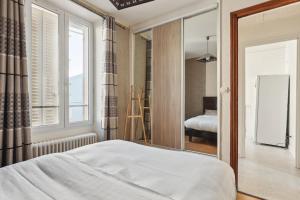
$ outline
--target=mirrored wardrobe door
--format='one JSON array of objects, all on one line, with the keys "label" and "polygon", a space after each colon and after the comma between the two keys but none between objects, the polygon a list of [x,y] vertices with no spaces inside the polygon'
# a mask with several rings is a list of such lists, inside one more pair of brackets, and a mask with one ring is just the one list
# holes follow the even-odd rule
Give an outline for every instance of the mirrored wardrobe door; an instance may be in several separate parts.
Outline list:
[{"label": "mirrored wardrobe door", "polygon": [[185,117],[184,122],[185,134],[185,150],[213,155],[217,156],[218,124],[217,100],[218,96],[217,89],[217,41],[217,17],[218,13],[216,9],[211,11],[188,18],[184,19],[184,32],[185,76]]},{"label": "mirrored wardrobe door", "polygon": [[131,136],[134,141],[138,142],[151,143],[151,121],[152,123],[151,113],[152,79],[152,30],[147,31],[135,34],[134,43],[135,43],[134,50],[134,60],[133,79],[133,83],[131,87],[131,93],[129,97],[131,100],[131,106],[127,115],[128,119],[127,126],[127,132],[130,131]]}]

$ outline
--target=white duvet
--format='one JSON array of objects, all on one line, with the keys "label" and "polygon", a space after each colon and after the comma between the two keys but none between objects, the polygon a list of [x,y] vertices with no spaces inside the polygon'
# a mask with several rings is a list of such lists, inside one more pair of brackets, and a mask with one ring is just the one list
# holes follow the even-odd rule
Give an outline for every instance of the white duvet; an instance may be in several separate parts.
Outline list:
[{"label": "white duvet", "polygon": [[65,200],[165,200],[234,200],[236,196],[234,176],[230,167],[226,164],[212,157],[197,154],[175,151],[164,150],[122,141],[108,141],[87,146],[64,153],[48,155],[0,169],[0,200],[46,200],[50,199]]},{"label": "white duvet", "polygon": [[201,131],[206,131],[210,132],[217,133],[218,129],[218,120],[217,115],[200,115],[189,119],[184,122],[185,127],[188,128]]}]

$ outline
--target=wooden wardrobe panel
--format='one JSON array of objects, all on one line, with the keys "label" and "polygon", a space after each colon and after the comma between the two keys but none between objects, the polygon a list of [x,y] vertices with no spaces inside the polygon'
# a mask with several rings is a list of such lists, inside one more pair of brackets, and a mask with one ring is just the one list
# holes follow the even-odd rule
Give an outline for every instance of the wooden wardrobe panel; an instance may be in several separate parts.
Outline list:
[{"label": "wooden wardrobe panel", "polygon": [[154,145],[164,146],[172,148],[181,148],[181,84],[182,72],[181,67],[182,63],[181,46],[181,19],[176,21],[162,25],[153,29],[153,103],[153,122],[152,126],[153,130],[152,134],[153,140],[152,139]]}]

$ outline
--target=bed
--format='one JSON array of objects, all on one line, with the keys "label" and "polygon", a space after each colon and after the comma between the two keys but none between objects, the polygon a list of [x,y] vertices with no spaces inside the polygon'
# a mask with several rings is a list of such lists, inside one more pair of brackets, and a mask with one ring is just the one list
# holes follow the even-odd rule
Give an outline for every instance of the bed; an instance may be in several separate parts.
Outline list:
[{"label": "bed", "polygon": [[211,138],[215,140],[216,142],[217,138],[218,123],[217,110],[217,97],[203,97],[203,110],[204,114],[203,115],[199,115],[195,117],[185,120],[184,125],[185,125],[186,133],[189,137],[189,141],[192,141],[192,137],[202,137]]},{"label": "bed", "polygon": [[186,152],[166,150],[123,141],[116,140],[98,143],[73,150],[68,152],[48,155],[40,157],[0,169],[0,199],[3,200],[72,200],[165,200],[234,200],[236,196],[235,182],[233,170],[227,164],[212,157]]}]

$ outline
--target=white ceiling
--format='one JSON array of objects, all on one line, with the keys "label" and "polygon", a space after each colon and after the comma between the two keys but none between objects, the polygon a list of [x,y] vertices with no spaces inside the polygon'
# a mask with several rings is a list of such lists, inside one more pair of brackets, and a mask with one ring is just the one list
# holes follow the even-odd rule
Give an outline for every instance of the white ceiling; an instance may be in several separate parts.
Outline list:
[{"label": "white ceiling", "polygon": [[287,41],[273,43],[263,44],[263,45],[247,47],[246,50],[247,53],[253,53],[269,51],[271,50],[286,49],[291,45],[292,45],[296,42],[295,41],[297,42],[297,40],[291,40]]},{"label": "white ceiling", "polygon": [[[185,55],[186,59],[195,58],[200,56],[206,53],[207,49],[206,37],[209,36],[218,34],[217,33],[217,10],[215,10],[210,12],[190,18],[185,20],[184,23],[184,37],[185,51]],[[217,37],[212,37],[209,41],[209,53],[214,54],[212,55],[217,56]]]},{"label": "white ceiling", "polygon": [[[143,4],[133,7],[122,10],[117,10],[112,4],[109,0],[85,0],[95,6],[116,18],[116,20],[126,25],[131,26],[168,14],[181,9],[202,3],[207,3],[207,0],[155,0],[151,2]],[[186,59],[198,57],[206,53],[207,49],[206,44],[206,36],[211,35],[216,35],[217,31],[217,10],[189,18],[184,20],[184,27],[185,53]],[[217,44],[216,37],[212,37],[209,42],[209,52],[215,56],[217,56]],[[217,2],[214,0],[208,0],[212,3]]]},{"label": "white ceiling", "polygon": [[289,5],[268,11],[267,11],[253,15],[246,17],[243,18],[239,20],[239,28],[246,28],[253,25],[262,24],[266,22],[294,17],[300,15],[300,3],[297,3]]},{"label": "white ceiling", "polygon": [[147,3],[136,6],[122,10],[117,10],[112,4],[109,0],[85,0],[92,4],[96,6],[107,13],[108,13],[113,16],[120,22],[126,25],[132,25],[140,23],[145,21],[165,14],[187,6],[192,5],[192,4],[201,2],[203,0],[157,0]]},{"label": "white ceiling", "polygon": [[101,17],[93,13],[73,2],[69,0],[52,0],[48,2],[51,4],[49,5],[53,5],[58,7],[64,10],[66,10],[72,14],[73,14],[89,21],[94,22],[100,19],[101,19]]}]

